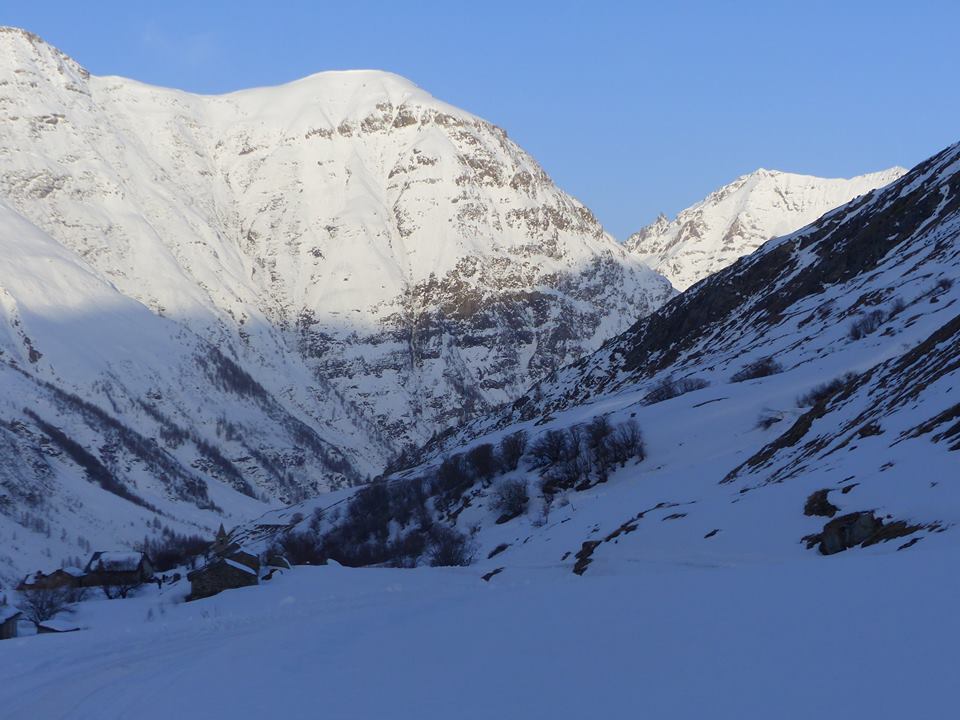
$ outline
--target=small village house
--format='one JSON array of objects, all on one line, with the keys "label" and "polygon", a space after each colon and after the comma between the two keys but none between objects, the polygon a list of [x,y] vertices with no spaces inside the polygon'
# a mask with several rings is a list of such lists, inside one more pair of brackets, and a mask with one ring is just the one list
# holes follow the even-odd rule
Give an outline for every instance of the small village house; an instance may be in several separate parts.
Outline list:
[{"label": "small village house", "polygon": [[12,605],[0,605],[0,640],[11,639],[17,637],[18,622],[22,614],[20,610]]},{"label": "small village house", "polygon": [[213,596],[225,590],[255,585],[259,584],[259,562],[256,570],[249,565],[229,557],[221,557],[212,561],[200,569],[190,572],[187,577],[191,584],[190,600]]},{"label": "small village house", "polygon": [[84,586],[92,587],[108,585],[117,586],[136,586],[152,579],[154,574],[153,564],[144,552],[118,551],[105,552],[101,551],[93,554],[85,569]]},{"label": "small village house", "polygon": [[50,573],[45,573],[39,570],[26,576],[17,587],[19,592],[29,591],[79,587],[83,584],[84,572],[78,568],[69,567],[57,569]]},{"label": "small village house", "polygon": [[232,589],[259,584],[259,579],[261,566],[259,555],[251,550],[236,543],[229,541],[229,537],[221,524],[215,540],[210,549],[210,560],[206,565],[189,573],[187,577],[191,584],[190,600],[211,596],[228,589]]}]

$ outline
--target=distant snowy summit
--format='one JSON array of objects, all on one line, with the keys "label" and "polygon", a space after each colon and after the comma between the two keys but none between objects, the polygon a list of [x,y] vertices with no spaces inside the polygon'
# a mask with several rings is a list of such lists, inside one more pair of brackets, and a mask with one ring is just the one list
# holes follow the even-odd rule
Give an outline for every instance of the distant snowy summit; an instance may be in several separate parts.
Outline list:
[{"label": "distant snowy summit", "polygon": [[678,290],[682,291],[755,250],[769,239],[792,233],[858,196],[893,182],[907,172],[903,167],[889,169],[848,179],[822,178],[762,169],[741,177],[711,194],[702,201],[683,211],[672,221],[661,214],[654,222],[628,238],[624,246],[652,268],[666,276]]}]

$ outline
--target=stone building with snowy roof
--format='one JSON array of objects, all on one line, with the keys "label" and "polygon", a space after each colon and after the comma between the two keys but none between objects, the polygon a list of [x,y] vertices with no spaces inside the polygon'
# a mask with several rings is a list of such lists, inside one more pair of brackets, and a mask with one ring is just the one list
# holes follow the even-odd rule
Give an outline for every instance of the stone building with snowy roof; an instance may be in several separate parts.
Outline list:
[{"label": "stone building with snowy roof", "polygon": [[259,562],[257,558],[256,567],[231,557],[222,557],[214,560],[203,567],[188,573],[187,578],[191,584],[190,600],[213,596],[225,590],[255,585],[259,584]]},{"label": "stone building with snowy roof", "polygon": [[86,586],[102,586],[106,585],[123,586],[135,586],[152,579],[154,572],[152,563],[145,553],[129,551],[102,551],[94,553],[84,570],[85,574],[82,584]]},{"label": "stone building with snowy roof", "polygon": [[84,571],[78,568],[68,567],[57,569],[50,573],[45,573],[39,570],[26,576],[17,587],[17,591],[24,592],[39,590],[67,588],[74,588],[82,586],[85,575]]}]

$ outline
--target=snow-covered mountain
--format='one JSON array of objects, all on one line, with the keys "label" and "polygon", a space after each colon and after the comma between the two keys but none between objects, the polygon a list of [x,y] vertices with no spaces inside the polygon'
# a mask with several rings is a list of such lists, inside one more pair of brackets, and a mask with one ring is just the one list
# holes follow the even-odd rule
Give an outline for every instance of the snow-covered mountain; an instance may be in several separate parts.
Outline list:
[{"label": "snow-covered mountain", "polygon": [[[679,296],[594,353],[539,382],[508,411],[438,438],[425,452],[423,464],[399,474],[380,489],[367,488],[346,508],[326,508],[308,524],[310,506],[276,513],[245,530],[250,539],[290,526],[319,534],[319,551],[347,562],[425,563],[448,538],[436,524],[450,525],[473,550],[478,571],[510,573],[557,564],[577,574],[623,570],[624,563],[668,562],[723,567],[753,562],[800,563],[822,554],[887,555],[895,553],[956,552],[960,497],[956,482],[960,408],[955,394],[960,369],[960,143],[923,162],[899,180],[843,206],[793,235],[778,238]],[[517,451],[516,433],[526,433],[526,446]]]},{"label": "snow-covered mountain", "polygon": [[812,222],[827,212],[848,202],[854,198],[896,180],[907,171],[897,167],[848,179],[830,179],[761,169],[740,178],[712,193],[708,197],[680,213],[671,221],[662,214],[654,222],[628,238],[624,243],[625,247],[650,266],[670,279],[674,286],[682,291],[755,250],[770,239],[791,233]]},{"label": "snow-covered mountain", "polygon": [[[9,563],[31,546],[59,556],[76,552],[78,533],[87,541],[140,537],[146,520],[182,529],[216,526],[218,513],[247,515],[258,500],[292,501],[320,490],[363,481],[400,448],[510,402],[534,381],[597,346],[673,295],[669,283],[623,250],[601,227],[589,210],[557,188],[538,165],[498,127],[444,103],[396,75],[371,71],[322,73],[286,85],[208,97],[159,88],[121,78],[92,76],[75,61],[26,31],[3,27],[0,31],[0,243],[2,427],[8,474],[0,492],[0,526]],[[23,537],[25,525],[54,540]]]}]

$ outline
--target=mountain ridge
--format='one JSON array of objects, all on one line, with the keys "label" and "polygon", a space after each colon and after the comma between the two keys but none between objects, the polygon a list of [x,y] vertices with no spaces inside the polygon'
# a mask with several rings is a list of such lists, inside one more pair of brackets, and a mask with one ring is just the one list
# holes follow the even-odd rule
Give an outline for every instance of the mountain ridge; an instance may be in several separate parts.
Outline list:
[{"label": "mountain ridge", "polygon": [[[179,533],[221,522],[215,511],[194,512],[152,473],[144,442],[173,457],[196,488],[203,485],[225,515],[250,512],[249,494],[259,501],[287,502],[374,476],[395,453],[444,429],[513,401],[533,380],[590,350],[674,294],[667,281],[628,255],[582,204],[556,187],[539,165],[494,125],[437,100],[407,81],[375,71],[322,73],[279,87],[206,97],[113,77],[97,77],[32,34],[7,29],[0,34],[0,64],[12,72],[0,88],[0,199],[10,210],[0,238],[7,252],[21,252],[15,234],[58,246],[58,261],[30,287],[10,281],[4,286],[15,307],[31,308],[41,301],[43,283],[60,283],[59,268],[78,267],[99,281],[98,291],[145,319],[111,335],[105,315],[70,325],[86,301],[73,295],[59,306],[59,335],[29,312],[10,319],[0,335],[10,370],[3,422],[28,430],[33,443],[55,444],[52,432],[79,439],[122,488],[141,493]],[[26,508],[20,493],[7,506],[14,532],[19,511],[58,525],[55,509],[87,475],[61,447],[57,460],[22,481],[51,495],[51,505]],[[126,345],[158,348],[144,371],[122,356]],[[50,399],[35,418],[24,413],[36,391]],[[25,433],[10,448],[29,455]],[[67,556],[75,540],[51,543]],[[118,456],[113,450],[122,435],[131,444]],[[153,520],[140,506],[134,526]],[[104,527],[130,541],[133,530]],[[72,352],[62,347],[74,333]]]},{"label": "mountain ridge", "polygon": [[737,179],[711,193],[707,197],[681,212],[672,221],[662,214],[652,223],[628,238],[624,246],[653,268],[663,273],[681,291],[756,249],[769,239],[791,233],[857,196],[888,184],[905,174],[905,168],[894,168],[849,178],[824,178],[761,168]]}]

